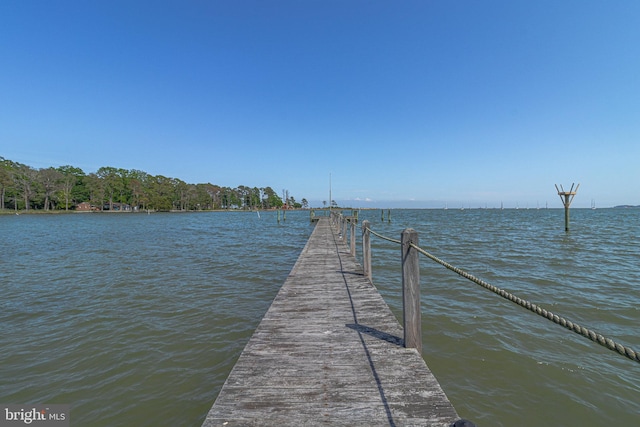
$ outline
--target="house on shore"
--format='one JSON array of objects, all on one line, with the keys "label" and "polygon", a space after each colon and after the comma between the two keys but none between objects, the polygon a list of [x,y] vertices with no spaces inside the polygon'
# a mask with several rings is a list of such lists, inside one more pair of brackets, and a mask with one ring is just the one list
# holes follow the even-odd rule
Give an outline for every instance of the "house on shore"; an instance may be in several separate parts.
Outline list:
[{"label": "house on shore", "polygon": [[100,208],[93,205],[88,202],[80,202],[76,207],[76,211],[83,212],[101,211],[100,210]]},{"label": "house on shore", "polygon": [[105,203],[102,209],[103,211],[107,211],[111,210],[115,212],[116,211],[124,211],[129,212],[133,210],[131,206],[131,205],[123,203],[113,203],[110,205],[111,204]]}]

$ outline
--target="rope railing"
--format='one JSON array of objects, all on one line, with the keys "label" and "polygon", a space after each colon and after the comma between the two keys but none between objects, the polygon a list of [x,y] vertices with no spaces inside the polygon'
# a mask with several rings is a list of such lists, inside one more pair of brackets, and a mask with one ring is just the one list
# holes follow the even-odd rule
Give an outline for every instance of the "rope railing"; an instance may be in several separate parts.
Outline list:
[{"label": "rope railing", "polygon": [[415,245],[410,245],[419,252],[448,269],[510,301],[515,303],[549,320],[591,340],[630,359],[640,363],[640,353],[636,352],[630,348],[624,346],[602,335],[568,320],[524,299],[497,287],[470,274],[461,269],[450,264],[432,255]]},{"label": "rope railing", "polygon": [[369,232],[374,235],[384,240],[392,242],[397,244],[401,244],[401,241],[399,240],[390,238],[377,233],[374,231],[370,229],[369,228]]},{"label": "rope railing", "polygon": [[[417,233],[411,229],[406,229],[403,233],[403,240],[393,239],[375,232],[369,228],[369,221],[363,222],[363,247],[370,233],[377,237],[396,244],[406,245],[435,262],[482,287],[528,310],[594,342],[599,344],[608,349],[613,351],[634,361],[640,363],[640,353],[615,341],[578,324],[570,321],[541,307],[493,285],[470,274],[459,268],[452,265],[429,253],[410,240],[404,242],[404,236],[406,232],[415,234],[417,241]],[[405,282],[404,273],[405,251],[403,248],[403,283]],[[363,248],[363,256],[370,259],[370,255],[364,253],[371,250]],[[419,281],[419,271],[413,273],[414,279]],[[369,264],[369,278],[371,273]]]}]

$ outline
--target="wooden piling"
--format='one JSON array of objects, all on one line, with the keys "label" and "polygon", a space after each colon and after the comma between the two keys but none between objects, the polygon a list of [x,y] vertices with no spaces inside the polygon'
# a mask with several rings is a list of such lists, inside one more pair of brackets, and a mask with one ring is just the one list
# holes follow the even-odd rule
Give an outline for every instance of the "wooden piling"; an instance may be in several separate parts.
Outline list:
[{"label": "wooden piling", "polygon": [[343,215],[341,215],[342,221],[342,234],[344,237],[346,243],[347,229],[347,220],[345,216]]},{"label": "wooden piling", "polygon": [[365,276],[370,281],[372,280],[371,263],[371,255],[370,232],[370,222],[366,219],[362,224],[362,234],[363,242],[362,246],[363,256],[363,271]]},{"label": "wooden piling", "polygon": [[413,244],[418,246],[418,233],[410,228],[406,228],[401,234],[402,281],[404,342],[406,348],[414,348],[422,355],[421,313],[420,304],[420,285],[419,254],[417,250],[410,245]]},{"label": "wooden piling", "polygon": [[356,232],[356,224],[352,217],[352,219],[350,222],[350,254],[355,257],[356,255],[356,242],[355,238]]}]

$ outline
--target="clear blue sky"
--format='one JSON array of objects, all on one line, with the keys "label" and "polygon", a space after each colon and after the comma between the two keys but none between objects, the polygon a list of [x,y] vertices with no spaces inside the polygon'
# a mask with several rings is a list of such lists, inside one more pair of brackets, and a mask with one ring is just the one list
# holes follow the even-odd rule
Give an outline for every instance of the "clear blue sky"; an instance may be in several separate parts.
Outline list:
[{"label": "clear blue sky", "polygon": [[294,0],[218,1],[65,1],[5,0],[0,3],[0,156],[38,168],[70,164],[90,173],[102,166],[137,169],[194,183],[209,182],[225,186],[269,186],[320,206],[329,197],[329,176],[335,201],[361,207],[432,207],[537,206],[562,207],[553,184],[582,184],[572,206],[589,207],[593,198],[599,207],[640,202],[640,1],[553,0],[457,1]]}]

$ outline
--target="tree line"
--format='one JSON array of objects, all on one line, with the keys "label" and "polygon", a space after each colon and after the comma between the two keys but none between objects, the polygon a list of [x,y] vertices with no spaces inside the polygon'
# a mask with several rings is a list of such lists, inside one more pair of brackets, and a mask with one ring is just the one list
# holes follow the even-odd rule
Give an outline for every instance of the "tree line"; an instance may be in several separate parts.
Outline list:
[{"label": "tree line", "polygon": [[74,210],[81,203],[87,203],[95,210],[142,210],[173,211],[229,209],[267,209],[287,207],[293,208],[308,207],[307,201],[303,198],[300,204],[284,189],[282,198],[270,187],[250,187],[242,185],[235,188],[218,186],[210,183],[202,184],[190,184],[176,178],[171,178],[160,175],[155,176],[139,170],[129,170],[112,167],[102,167],[94,173],[85,174],[80,168],[68,165],[38,169],[0,157],[0,209],[57,211],[58,210]]}]

